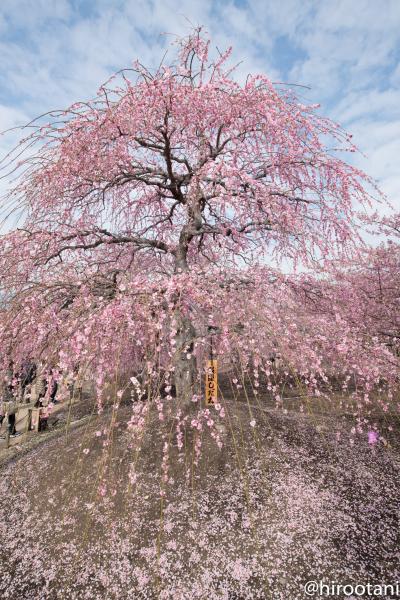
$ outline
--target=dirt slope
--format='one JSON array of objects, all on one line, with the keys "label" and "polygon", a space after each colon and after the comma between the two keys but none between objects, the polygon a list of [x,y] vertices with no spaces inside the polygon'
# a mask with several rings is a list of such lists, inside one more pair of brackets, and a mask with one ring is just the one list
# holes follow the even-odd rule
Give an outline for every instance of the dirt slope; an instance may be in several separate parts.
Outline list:
[{"label": "dirt slope", "polygon": [[[106,442],[111,414],[93,417],[86,425],[55,439],[51,439],[2,468],[0,484],[0,598],[16,600],[60,599],[65,600],[218,599],[233,600],[256,599],[293,600],[304,598],[304,583],[309,580],[346,583],[395,582],[400,576],[398,564],[399,458],[397,451],[380,443],[372,449],[361,436],[352,444],[345,425],[330,415],[313,418],[294,412],[285,416],[271,409],[257,412],[255,428],[250,425],[246,406],[228,402],[224,448],[219,451],[209,433],[203,434],[203,449],[198,466],[194,464],[193,440],[188,435],[181,454],[169,434],[175,428],[173,419],[160,424],[155,414],[151,416],[138,452],[125,425],[130,415],[127,408],[118,413],[112,438]],[[168,477],[164,496],[160,496],[163,446],[169,438]]]}]

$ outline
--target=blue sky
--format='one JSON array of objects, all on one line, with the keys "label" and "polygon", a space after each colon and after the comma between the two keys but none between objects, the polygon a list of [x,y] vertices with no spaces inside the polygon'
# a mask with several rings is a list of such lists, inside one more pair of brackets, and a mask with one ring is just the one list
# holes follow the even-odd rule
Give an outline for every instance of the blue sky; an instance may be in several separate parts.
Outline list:
[{"label": "blue sky", "polygon": [[[367,157],[356,157],[357,164],[377,179],[395,207],[400,210],[400,0],[256,0],[249,2],[194,0],[0,0],[0,130],[23,123],[48,110],[62,108],[75,101],[93,96],[99,86],[115,70],[129,65],[137,57],[147,66],[157,65],[169,40],[163,33],[186,34],[191,23],[204,25],[219,48],[234,46],[234,58],[241,61],[237,75],[241,79],[249,72],[264,72],[274,81],[282,81],[310,86],[312,90],[303,92],[310,101],[322,103],[322,112],[343,124],[354,136],[356,142]],[[4,153],[13,141],[10,135],[0,138],[0,154]]]}]

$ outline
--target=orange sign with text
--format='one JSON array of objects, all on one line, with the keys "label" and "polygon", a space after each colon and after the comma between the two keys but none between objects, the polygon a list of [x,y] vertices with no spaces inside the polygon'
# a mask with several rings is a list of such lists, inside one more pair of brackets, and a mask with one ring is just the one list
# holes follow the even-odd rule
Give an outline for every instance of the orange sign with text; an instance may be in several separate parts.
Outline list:
[{"label": "orange sign with text", "polygon": [[206,379],[206,403],[207,405],[216,403],[217,399],[218,377],[218,360],[207,360]]}]

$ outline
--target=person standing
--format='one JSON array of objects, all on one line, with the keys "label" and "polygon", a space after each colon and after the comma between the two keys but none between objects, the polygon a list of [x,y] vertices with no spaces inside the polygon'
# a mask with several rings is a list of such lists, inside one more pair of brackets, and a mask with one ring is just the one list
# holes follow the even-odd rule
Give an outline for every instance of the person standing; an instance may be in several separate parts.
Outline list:
[{"label": "person standing", "polygon": [[31,386],[36,376],[36,364],[32,361],[28,359],[22,365],[20,383],[20,393],[21,401],[29,402],[29,386]]},{"label": "person standing", "polygon": [[13,362],[10,361],[7,375],[6,376],[3,381],[2,392],[2,398],[4,418],[7,418],[8,429],[7,434],[8,437],[14,437],[18,435],[16,429],[16,421],[17,403],[14,396],[14,375]]},{"label": "person standing", "polygon": [[6,403],[6,414],[8,417],[8,433],[10,437],[14,437],[17,435],[16,426],[16,420],[17,404],[14,399],[12,399]]}]

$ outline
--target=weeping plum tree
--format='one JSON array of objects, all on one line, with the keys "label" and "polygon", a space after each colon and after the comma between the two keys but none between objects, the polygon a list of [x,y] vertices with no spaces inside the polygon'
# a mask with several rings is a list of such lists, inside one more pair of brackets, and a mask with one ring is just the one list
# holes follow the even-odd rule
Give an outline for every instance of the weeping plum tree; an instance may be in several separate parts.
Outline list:
[{"label": "weeping plum tree", "polygon": [[[4,366],[11,355],[16,365],[27,356],[41,357],[60,372],[86,360],[94,374],[99,394],[109,371],[127,361],[135,371],[142,364],[153,378],[162,367],[169,391],[174,379],[181,406],[196,400],[200,353],[206,348],[208,327],[219,331],[221,352],[229,353],[234,346],[255,355],[261,348],[267,358],[278,343],[281,354],[286,351],[300,373],[322,369],[322,335],[317,339],[279,275],[265,267],[272,256],[309,266],[332,255],[344,261],[357,237],[357,210],[369,200],[363,174],[342,160],[336,150],[355,151],[349,136],[337,125],[316,113],[317,106],[302,105],[291,89],[276,85],[263,75],[250,76],[240,84],[229,67],[230,51],[209,58],[209,41],[198,28],[186,38],[177,40],[176,59],[152,72],[138,62],[112,77],[91,101],[75,103],[66,110],[53,112],[29,124],[33,130],[3,162],[4,174],[17,171],[20,176],[6,198],[12,212],[20,212],[23,223],[2,237],[0,246],[3,299],[1,338]],[[288,321],[303,320],[296,332]],[[326,355],[334,358],[332,345]]]}]

